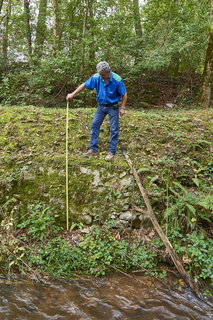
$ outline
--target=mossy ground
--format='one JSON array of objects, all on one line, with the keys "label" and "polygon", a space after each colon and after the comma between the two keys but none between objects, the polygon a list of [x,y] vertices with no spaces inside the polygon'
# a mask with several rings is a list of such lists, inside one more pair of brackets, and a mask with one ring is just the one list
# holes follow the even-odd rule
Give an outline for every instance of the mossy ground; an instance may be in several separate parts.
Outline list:
[{"label": "mossy ground", "polygon": [[[178,181],[183,187],[197,189],[194,178],[199,179],[200,184],[212,185],[213,148],[213,109],[204,110],[200,109],[188,110],[172,110],[137,111],[131,110],[120,120],[120,136],[117,154],[113,162],[108,163],[104,159],[108,149],[109,127],[107,119],[103,124],[101,129],[98,155],[89,159],[82,157],[82,152],[88,149],[90,125],[95,109],[69,109],[69,137],[68,141],[69,159],[69,178],[71,198],[78,198],[76,205],[80,206],[82,197],[86,192],[91,181],[89,176],[80,175],[76,173],[80,166],[87,166],[93,170],[97,168],[112,174],[118,174],[130,170],[119,148],[124,148],[128,153],[140,175],[153,203],[157,201],[156,208],[163,206],[160,200],[163,189],[174,181]],[[51,109],[30,107],[0,107],[0,123],[1,133],[0,137],[1,151],[0,163],[1,169],[1,206],[14,194],[27,193],[24,198],[30,203],[36,200],[45,200],[50,189],[53,197],[61,196],[65,198],[66,109]],[[88,203],[90,198],[96,196],[92,194],[87,200]],[[24,185],[21,181],[24,174]]]}]

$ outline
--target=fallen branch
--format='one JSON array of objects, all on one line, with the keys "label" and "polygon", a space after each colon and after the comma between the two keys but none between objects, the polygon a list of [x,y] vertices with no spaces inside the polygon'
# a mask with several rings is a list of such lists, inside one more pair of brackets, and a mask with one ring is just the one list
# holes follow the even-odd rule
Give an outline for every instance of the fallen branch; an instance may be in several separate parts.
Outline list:
[{"label": "fallen branch", "polygon": [[140,208],[136,207],[138,212],[139,211],[147,214],[159,236],[163,242],[173,262],[181,276],[187,285],[188,286],[195,292],[193,282],[191,278],[186,272],[180,260],[174,251],[174,250],[166,235],[164,233],[161,227],[158,222],[154,213],[148,197],[142,185],[140,178],[129,157],[123,149],[121,149],[123,154],[129,165],[132,171],[132,173],[141,193],[147,208],[147,211],[143,210],[144,209],[138,210]]},{"label": "fallen branch", "polygon": [[148,215],[148,212],[147,211],[143,209],[138,207],[139,206],[133,206],[133,210],[137,211],[144,214]]}]

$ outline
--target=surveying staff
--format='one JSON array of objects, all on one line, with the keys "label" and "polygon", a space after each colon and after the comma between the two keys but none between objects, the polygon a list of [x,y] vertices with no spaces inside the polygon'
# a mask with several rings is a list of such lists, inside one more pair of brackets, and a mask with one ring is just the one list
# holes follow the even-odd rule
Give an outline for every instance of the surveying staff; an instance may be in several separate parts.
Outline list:
[{"label": "surveying staff", "polygon": [[[126,89],[121,77],[115,73],[111,71],[109,64],[104,61],[102,61],[97,64],[96,68],[98,73],[95,74],[84,83],[79,86],[76,90],[66,96],[67,101],[71,100],[77,94],[82,91],[86,88],[90,90],[96,89],[98,106],[96,111],[91,125],[90,144],[90,148],[87,152],[82,155],[87,156],[92,156],[98,153],[98,144],[100,128],[103,121],[107,113],[109,117],[110,127],[110,139],[108,153],[105,160],[112,160],[116,152],[116,148],[118,140],[119,130],[119,112],[121,116],[126,113],[125,112],[127,98],[127,94]],[[121,104],[120,109],[118,103],[121,99]]]}]

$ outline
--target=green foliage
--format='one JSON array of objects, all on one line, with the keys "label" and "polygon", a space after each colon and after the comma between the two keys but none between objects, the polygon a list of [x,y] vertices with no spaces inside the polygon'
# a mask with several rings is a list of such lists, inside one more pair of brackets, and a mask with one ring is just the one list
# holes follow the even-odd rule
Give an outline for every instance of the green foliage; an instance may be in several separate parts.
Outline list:
[{"label": "green foliage", "polygon": [[[0,250],[0,266],[1,266],[5,269],[7,273],[10,273],[14,267],[19,269],[20,273],[25,273],[23,265],[23,260],[28,253],[29,255],[29,252],[25,246],[20,244],[18,240],[13,237],[8,237],[4,236],[6,235],[0,234],[1,245]],[[11,225],[7,224],[3,226],[10,229],[7,230],[11,230]]]},{"label": "green foliage", "polygon": [[[209,23],[207,13],[209,9],[209,2],[206,0],[198,1],[184,1],[184,0],[176,2],[168,0],[159,1],[155,0],[146,2],[148,3],[144,6],[143,13],[145,21],[144,26],[144,31],[146,39],[145,43],[149,50],[144,51],[144,56],[143,64],[148,65],[155,69],[162,68],[175,75],[179,72],[184,71],[193,72],[202,70],[205,53],[203,49],[207,44]],[[194,56],[193,62],[190,57]]]},{"label": "green foliage", "polygon": [[179,240],[173,236],[173,240],[171,239],[174,244],[176,251],[184,257],[188,262],[187,269],[194,274],[194,279],[197,281],[201,279],[210,279],[211,286],[213,287],[213,239],[205,237],[205,234],[195,231],[194,230],[191,234],[187,234],[185,238],[179,234]]},{"label": "green foliage", "polygon": [[45,245],[38,250],[37,255],[33,258],[35,259],[30,261],[33,265],[37,265],[44,271],[54,276],[61,277],[68,277],[74,273],[75,269],[73,265],[73,260],[75,265],[77,263],[76,259],[81,260],[82,258],[81,252],[77,252],[81,255],[76,256],[71,249],[66,241],[62,240],[60,237],[56,236],[55,238],[51,238]]},{"label": "green foliage", "polygon": [[48,234],[54,230],[59,230],[59,226],[55,226],[55,217],[52,216],[52,210],[54,210],[49,207],[46,207],[46,204],[40,203],[39,203],[35,205],[29,205],[27,214],[25,215],[21,218],[22,222],[19,222],[17,226],[19,228],[27,228],[28,232],[32,237],[33,239],[38,240],[42,240],[46,238],[47,238]]},{"label": "green foliage", "polygon": [[[196,192],[192,189],[191,191],[184,187],[178,182],[173,182],[173,187],[169,186],[169,190],[171,193],[166,195],[167,203],[167,208],[164,213],[164,220],[166,220],[168,224],[174,228],[180,228],[183,232],[187,232],[199,228],[199,224],[204,220],[210,223],[213,215],[212,209],[213,207],[213,196],[207,192],[210,189],[202,184],[202,186]],[[198,183],[198,179],[194,182]]]},{"label": "green foliage", "polygon": [[73,58],[68,57],[60,57],[43,60],[38,65],[32,66],[28,66],[24,63],[13,67],[8,71],[2,74],[2,80],[0,83],[0,99],[1,103],[8,105],[14,104],[19,105],[25,105],[30,102],[31,105],[44,105],[49,106],[54,104],[54,100],[60,99],[64,102],[66,94],[65,89],[69,84],[73,89],[83,81],[77,72],[76,63]]},{"label": "green foliage", "polygon": [[204,235],[193,232],[193,233],[188,235],[186,240],[189,243],[186,254],[193,260],[193,265],[188,267],[196,274],[195,279],[199,279],[201,278],[205,279],[208,278],[211,280],[211,284],[213,287],[213,239],[210,238],[205,240]]},{"label": "green foliage", "polygon": [[[128,271],[131,269],[145,268],[150,272],[156,265],[155,253],[152,252],[144,246],[140,246],[136,243],[129,247],[129,242],[117,240],[109,222],[100,227],[94,225],[91,229],[90,233],[86,236],[84,240],[77,244],[70,245],[55,233],[55,229],[50,219],[44,219],[44,215],[38,214],[38,209],[33,209],[33,217],[27,219],[25,223],[20,224],[20,227],[28,226],[28,232],[35,240],[30,248],[21,245],[22,240],[26,241],[27,237],[21,237],[20,240],[12,238],[8,241],[4,241],[1,249],[2,257],[1,263],[7,265],[10,269],[13,265],[26,271],[27,267],[39,271],[44,271],[55,276],[62,277],[68,277],[75,273],[85,273],[92,274],[96,276],[103,275],[110,270],[117,270]],[[41,225],[41,220],[46,223]],[[26,263],[23,268],[23,261]],[[47,228],[49,232],[47,238]],[[46,237],[43,236],[46,231]],[[43,209],[43,214],[46,212]],[[45,244],[43,241],[45,237]]]},{"label": "green foliage", "polygon": [[[196,282],[203,279],[209,279],[212,287],[213,287],[213,239],[208,237],[209,236],[205,232],[197,231],[183,235],[180,227],[175,227],[170,228],[169,239],[178,256],[182,261],[186,270],[191,273]],[[156,248],[161,250],[165,247],[162,242],[159,238],[155,238],[152,242]]]},{"label": "green foliage", "polygon": [[[136,244],[129,246],[129,243],[125,241],[120,241],[116,239],[112,232],[111,225],[112,222],[106,222],[101,228],[97,226],[93,226],[90,233],[83,242],[80,243],[80,247],[85,251],[85,256],[82,267],[87,268],[91,274],[100,275],[104,275],[111,267],[116,268],[127,271],[131,269],[137,269],[139,265],[145,268],[151,269],[156,266],[155,255],[149,249],[144,246],[139,246]],[[130,256],[132,260],[128,258]]]},{"label": "green foliage", "polygon": [[[49,236],[44,239],[42,234],[43,228],[39,222],[39,232],[35,226],[34,219],[27,219],[27,225],[32,235],[37,237],[35,241],[30,246],[26,245],[27,241],[27,237],[23,236],[19,238],[15,238],[8,232],[7,236],[0,233],[1,246],[0,251],[0,265],[10,272],[17,270],[23,274],[30,272],[35,276],[40,272],[45,272],[53,276],[67,278],[79,274],[85,273],[92,274],[96,276],[105,275],[107,271],[114,270],[119,270],[127,272],[134,269],[146,270],[150,274],[157,265],[156,253],[152,251],[149,242],[149,248],[144,245],[138,245],[137,240],[132,239],[131,244],[125,240],[117,240],[118,233],[113,231],[111,223],[106,222],[102,227],[95,225],[91,228],[89,233],[82,242],[74,243],[70,243],[64,240],[56,233],[55,228],[50,219],[46,220],[42,214],[42,219],[45,220],[46,227],[49,231]],[[178,255],[187,263],[186,268],[193,274],[196,281],[209,278],[213,287],[213,240],[207,237],[202,233],[195,231],[190,234],[183,236],[178,228],[172,230],[171,234],[169,238]],[[162,243],[157,237],[153,243],[156,249],[162,249]],[[33,212],[42,212],[34,208]],[[40,215],[36,214],[37,219],[40,220]],[[33,223],[32,230],[29,222]],[[43,214],[45,213],[45,209],[43,209]]]},{"label": "green foliage", "polygon": [[[135,34],[134,8],[132,0],[107,1],[88,1],[88,10],[84,10],[84,5],[82,1],[60,1],[57,12],[54,12],[53,5],[49,6],[43,17],[46,21],[45,30],[41,30],[44,37],[44,46],[41,44],[41,60],[37,55],[36,48],[39,25],[38,13],[40,0],[29,6],[30,13],[29,18],[31,46],[29,51],[29,38],[27,38],[27,27],[24,7],[20,1],[15,1],[9,14],[8,5],[4,0],[2,6],[2,36],[6,40],[6,32],[9,39],[8,43],[2,41],[0,53],[0,102],[5,105],[13,104],[20,105],[30,105],[60,106],[64,103],[66,94],[74,89],[94,72],[96,63],[101,60],[108,60],[113,70],[119,73],[124,77],[129,91],[131,91],[132,84],[137,85],[134,105],[147,106],[147,91],[149,96],[150,104],[155,104],[156,89],[151,82],[148,89],[142,83],[142,89],[138,80],[151,71],[162,71],[173,76],[177,76],[179,72],[190,74],[187,90],[191,91],[193,86],[191,74],[202,73],[203,69],[209,30],[209,0],[173,2],[168,0],[159,1],[158,0],[146,1],[140,8],[139,17],[142,24],[142,37]],[[85,93],[74,100],[74,107],[90,106],[96,101],[89,93]],[[193,96],[180,92],[179,103],[191,103],[197,91],[196,89]],[[55,37],[53,30],[54,14],[58,14],[59,35]],[[134,90],[130,93],[134,98]],[[4,55],[8,57],[6,63]],[[6,27],[9,20],[8,28]]]}]

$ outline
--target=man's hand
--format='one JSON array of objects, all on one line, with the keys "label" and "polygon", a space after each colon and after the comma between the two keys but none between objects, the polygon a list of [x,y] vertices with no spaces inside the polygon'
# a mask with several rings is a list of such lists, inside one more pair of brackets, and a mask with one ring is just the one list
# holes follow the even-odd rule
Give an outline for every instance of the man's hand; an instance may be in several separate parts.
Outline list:
[{"label": "man's hand", "polygon": [[71,93],[66,96],[66,100],[69,101],[73,99],[74,98],[74,94],[72,93]]},{"label": "man's hand", "polygon": [[82,84],[74,91],[66,96],[66,100],[69,101],[73,99],[75,95],[82,91],[86,88],[84,84],[85,83]]},{"label": "man's hand", "polygon": [[126,109],[121,107],[120,110],[120,116],[124,115],[126,113]]}]

